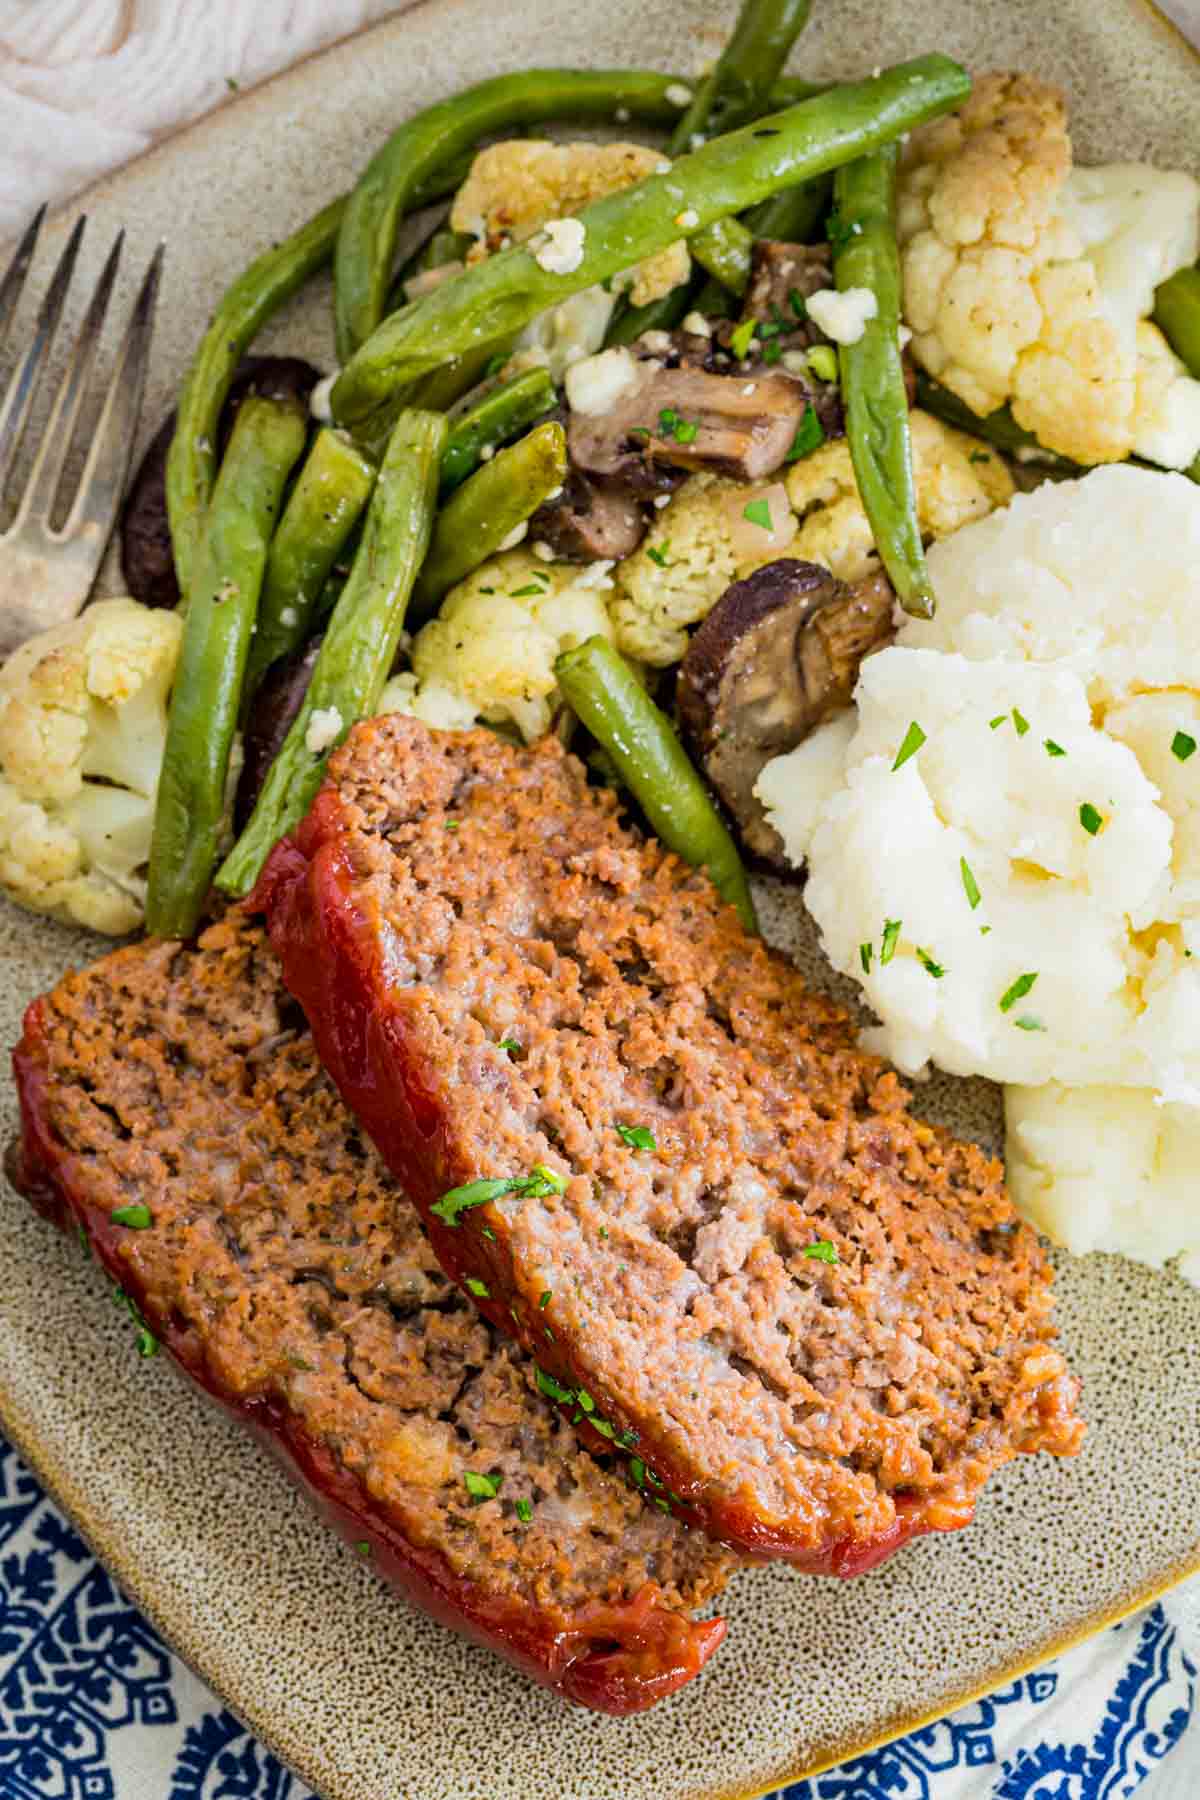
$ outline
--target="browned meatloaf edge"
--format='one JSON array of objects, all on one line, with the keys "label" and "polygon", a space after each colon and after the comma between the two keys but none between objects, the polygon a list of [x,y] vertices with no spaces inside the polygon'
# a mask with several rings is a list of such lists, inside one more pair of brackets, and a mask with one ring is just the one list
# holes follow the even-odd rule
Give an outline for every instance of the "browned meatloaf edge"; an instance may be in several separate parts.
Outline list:
[{"label": "browned meatloaf edge", "polygon": [[595,788],[554,740],[516,749],[488,732],[434,732],[400,714],[361,723],[331,761],[326,782],[295,838],[277,847],[258,891],[289,988],[306,1010],[324,1065],[421,1212],[442,1267],[469,1286],[483,1315],[540,1359],[545,1386],[611,1442],[632,1441],[674,1508],[741,1551],[847,1575],[869,1566],[915,1533],[965,1525],[986,1477],[1017,1453],[1079,1448],[1078,1387],[1053,1339],[1051,1270],[1034,1233],[1015,1217],[995,1160],[912,1116],[894,1072],[858,1048],[846,1015],[806,987],[786,959],[746,933],[704,877],[621,823],[615,796]]},{"label": "browned meatloaf edge", "polygon": [[258,1434],[374,1568],[420,1606],[574,1701],[616,1714],[640,1710],[679,1688],[701,1668],[724,1634],[724,1621],[691,1616],[722,1589],[733,1559],[648,1502],[622,1459],[594,1460],[567,1419],[537,1392],[532,1369],[443,1276],[416,1219],[323,1074],[301,1011],[287,996],[260,922],[236,910],[207,931],[195,948],[161,942],[118,950],[32,1004],[14,1057],[24,1130],[12,1173],[32,1200],[64,1226],[78,1226],[143,1323],[202,1388]]}]

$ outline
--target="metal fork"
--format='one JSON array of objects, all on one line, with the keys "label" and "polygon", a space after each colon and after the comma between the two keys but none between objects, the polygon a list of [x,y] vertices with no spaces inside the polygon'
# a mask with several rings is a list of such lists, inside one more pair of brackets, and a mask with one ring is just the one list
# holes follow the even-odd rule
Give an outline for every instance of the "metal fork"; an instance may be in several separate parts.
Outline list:
[{"label": "metal fork", "polygon": [[[50,523],[85,399],[125,239],[119,232],[94,289],[10,526],[0,536],[0,660],[34,634],[77,616],[87,598],[101,563],[123,492],[141,404],[163,258],[161,242],[151,260],[118,351],[76,491],[60,528]],[[39,385],[51,355],[87,220],[82,216],[72,230],[37,315],[32,340],[19,360],[0,402],[0,497],[6,492]],[[46,211],[44,206],[29,225],[0,283],[0,348],[4,344],[23,289]]]}]

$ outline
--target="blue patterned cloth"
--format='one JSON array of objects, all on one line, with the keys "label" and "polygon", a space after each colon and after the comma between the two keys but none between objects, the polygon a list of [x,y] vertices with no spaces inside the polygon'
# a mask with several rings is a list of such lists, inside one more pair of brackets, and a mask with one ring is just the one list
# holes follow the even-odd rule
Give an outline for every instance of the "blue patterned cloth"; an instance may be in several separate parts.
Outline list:
[{"label": "blue patterned cloth", "polygon": [[[282,1766],[167,1649],[141,1614],[126,1601],[8,1444],[0,1437],[0,1795],[3,1800],[314,1800],[310,1790]],[[1181,1740],[1196,1701],[1197,1673],[1182,1630],[1159,1605],[941,1722],[821,1776],[792,1785],[777,1800],[1124,1800]],[[1200,1777],[1177,1791],[1200,1795]]]}]

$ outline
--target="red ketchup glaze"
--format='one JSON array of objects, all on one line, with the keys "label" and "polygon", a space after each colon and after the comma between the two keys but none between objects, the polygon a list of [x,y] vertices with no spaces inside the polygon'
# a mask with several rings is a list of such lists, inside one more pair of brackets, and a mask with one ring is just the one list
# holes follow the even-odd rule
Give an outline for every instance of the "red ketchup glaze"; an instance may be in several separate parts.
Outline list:
[{"label": "red ketchup glaze", "polygon": [[504,1656],[538,1683],[581,1705],[620,1717],[642,1711],[686,1685],[704,1665],[726,1635],[724,1619],[694,1621],[661,1604],[658,1587],[648,1581],[630,1601],[616,1605],[592,1602],[570,1614],[534,1606],[516,1596],[498,1597],[455,1573],[439,1552],[411,1544],[354,1475],[338,1464],[329,1448],[309,1435],[278,1398],[231,1396],[213,1376],[198,1336],[182,1321],[161,1317],[118,1247],[123,1235],[104,1211],[89,1204],[67,1148],[57,1140],[49,1122],[41,1043],[43,1002],[37,1000],[26,1010],[22,1040],[12,1054],[22,1125],[19,1152],[9,1163],[9,1176],[37,1209],[66,1231],[82,1228],[102,1268],[133,1300],[156,1337],[198,1386],[225,1411],[251,1430],[345,1540],[359,1550],[369,1545],[368,1565],[419,1608],[470,1639]]},{"label": "red ketchup glaze", "polygon": [[[498,1231],[495,1241],[482,1239],[481,1229],[490,1207],[472,1209],[451,1229],[431,1209],[442,1193],[476,1173],[457,1167],[436,1097],[423,1075],[423,1051],[413,1003],[403,992],[390,993],[382,968],[381,936],[354,899],[355,876],[342,843],[338,794],[326,787],[293,837],[275,848],[249,904],[266,913],[271,943],[280,959],[286,984],[307,1015],[322,1062],[338,1089],[417,1208],[442,1268],[458,1284],[486,1269],[494,1297],[476,1303],[489,1322],[518,1341],[565,1386],[595,1386],[558,1346],[551,1357],[526,1318],[514,1317],[507,1299],[519,1302]],[[919,1500],[897,1499],[897,1515],[886,1530],[868,1538],[832,1537],[817,1543],[765,1524],[747,1497],[707,1494],[691,1475],[642,1438],[637,1453],[681,1502],[677,1515],[721,1538],[750,1560],[784,1559],[806,1572],[848,1578],[870,1571],[910,1540],[932,1530]],[[618,1428],[632,1423],[609,1403],[605,1415]]]}]

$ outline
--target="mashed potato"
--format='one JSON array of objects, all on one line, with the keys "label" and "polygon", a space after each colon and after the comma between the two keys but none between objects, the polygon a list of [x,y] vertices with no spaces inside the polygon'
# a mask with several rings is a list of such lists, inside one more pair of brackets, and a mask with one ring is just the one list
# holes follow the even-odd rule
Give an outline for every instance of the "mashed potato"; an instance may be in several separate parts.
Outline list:
[{"label": "mashed potato", "polygon": [[932,547],[928,559],[939,603],[934,621],[905,621],[895,646],[867,659],[859,681],[857,716],[766,767],[758,788],[793,860],[809,862],[808,902],[833,965],[857,979],[880,1022],[865,1039],[911,1074],[930,1064],[1011,1084],[1016,1195],[1061,1239],[1083,1247],[1091,1226],[1066,1227],[1095,1162],[1085,1146],[1102,1102],[1093,1093],[1041,1095],[1041,1084],[1131,1091],[1122,1111],[1140,1123],[1094,1205],[1099,1243],[1124,1249],[1138,1231],[1137,1217],[1161,1190],[1164,1231],[1157,1258],[1193,1243],[1174,1223],[1184,1194],[1175,1177],[1189,1144],[1200,1153],[1200,488],[1183,478],[1116,466],[1038,491]]}]

